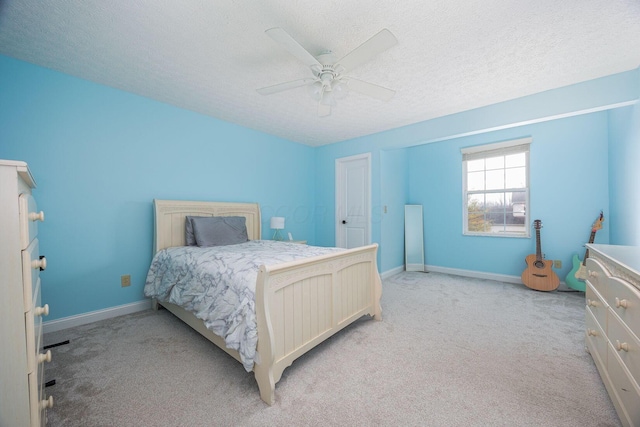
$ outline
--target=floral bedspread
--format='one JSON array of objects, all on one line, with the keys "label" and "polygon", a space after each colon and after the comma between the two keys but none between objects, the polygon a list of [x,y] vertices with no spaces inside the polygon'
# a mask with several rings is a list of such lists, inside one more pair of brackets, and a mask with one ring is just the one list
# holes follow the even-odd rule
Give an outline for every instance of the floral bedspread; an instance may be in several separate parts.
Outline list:
[{"label": "floral bedspread", "polygon": [[145,296],[155,298],[161,302],[168,302],[178,305],[191,312],[204,321],[207,328],[224,339],[228,348],[237,350],[245,369],[251,371],[256,360],[257,334],[257,325],[255,311],[255,292],[258,269],[262,265],[274,265],[303,258],[316,256],[342,250],[338,248],[330,248],[310,246],[293,243],[261,240],[234,245],[213,247],[201,247],[191,246],[167,248],[158,252],[154,257],[147,276],[144,290]]}]

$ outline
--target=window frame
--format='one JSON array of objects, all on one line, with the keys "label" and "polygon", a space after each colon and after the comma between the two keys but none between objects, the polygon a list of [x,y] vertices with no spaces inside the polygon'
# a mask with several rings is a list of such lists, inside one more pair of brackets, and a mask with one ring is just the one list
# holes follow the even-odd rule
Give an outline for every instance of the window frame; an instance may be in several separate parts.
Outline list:
[{"label": "window frame", "polygon": [[[462,229],[463,235],[470,236],[502,237],[511,238],[531,238],[531,233],[529,225],[530,219],[530,146],[532,141],[531,137],[517,139],[494,143],[461,148],[462,160],[462,182],[463,186],[462,197],[463,218],[462,225]],[[468,198],[470,194],[503,194],[511,192],[522,192],[524,188],[506,188],[494,190],[489,190],[485,189],[476,191],[468,191],[468,183],[467,162],[471,160],[485,159],[502,155],[521,153],[525,152],[525,178],[526,182],[524,187],[525,199],[525,208],[524,233],[494,232],[477,232],[468,230]],[[502,169],[506,171],[506,164]]]}]

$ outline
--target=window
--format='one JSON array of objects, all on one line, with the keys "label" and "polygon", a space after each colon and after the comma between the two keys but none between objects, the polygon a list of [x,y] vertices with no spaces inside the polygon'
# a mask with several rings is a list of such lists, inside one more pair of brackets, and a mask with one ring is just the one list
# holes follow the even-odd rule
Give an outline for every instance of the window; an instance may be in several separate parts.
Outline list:
[{"label": "window", "polygon": [[528,178],[530,138],[515,140],[461,149],[463,162],[463,223],[463,233],[469,235],[479,235],[521,237],[529,237],[529,187]]}]

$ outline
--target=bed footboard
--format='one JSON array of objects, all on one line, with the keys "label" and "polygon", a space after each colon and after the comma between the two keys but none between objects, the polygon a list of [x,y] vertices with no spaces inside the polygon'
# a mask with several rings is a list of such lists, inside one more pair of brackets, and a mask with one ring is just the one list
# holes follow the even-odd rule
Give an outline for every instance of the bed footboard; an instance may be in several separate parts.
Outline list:
[{"label": "bed footboard", "polygon": [[258,327],[258,347],[259,361],[254,367],[255,377],[259,387],[262,400],[271,405],[275,402],[275,384],[280,380],[283,370],[292,364],[294,360],[326,339],[364,315],[370,315],[377,320],[381,320],[381,309],[380,302],[382,287],[376,264],[377,244],[366,246],[309,259],[260,268],[256,286],[256,311]]}]

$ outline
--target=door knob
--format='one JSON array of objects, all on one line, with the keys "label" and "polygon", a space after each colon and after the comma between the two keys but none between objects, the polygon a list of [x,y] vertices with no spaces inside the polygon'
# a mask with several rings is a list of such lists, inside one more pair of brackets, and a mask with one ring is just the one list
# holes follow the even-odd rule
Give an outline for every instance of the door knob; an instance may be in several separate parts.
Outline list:
[{"label": "door knob", "polygon": [[347,224],[347,221],[346,220],[342,220],[342,224]]}]

